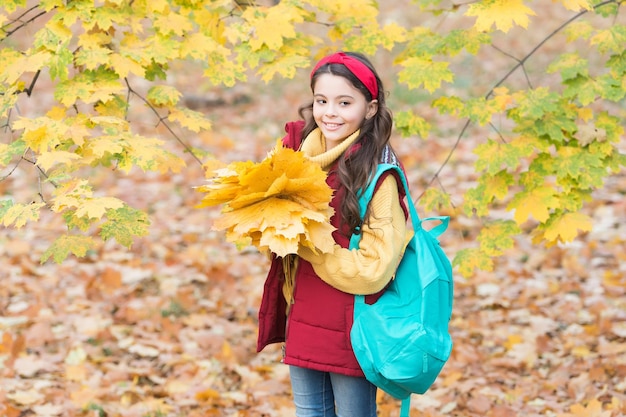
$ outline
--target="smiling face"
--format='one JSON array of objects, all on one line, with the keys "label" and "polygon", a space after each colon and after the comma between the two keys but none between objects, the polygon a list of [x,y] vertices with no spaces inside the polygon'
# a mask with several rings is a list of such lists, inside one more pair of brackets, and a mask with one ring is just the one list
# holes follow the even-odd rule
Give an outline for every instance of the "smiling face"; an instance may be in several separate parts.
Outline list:
[{"label": "smiling face", "polygon": [[350,135],[360,128],[364,120],[375,115],[378,107],[377,100],[367,101],[366,97],[345,78],[341,76],[326,73],[319,76],[315,83],[314,89],[313,116],[316,123],[321,130],[326,140],[326,150],[331,149],[339,144]]}]

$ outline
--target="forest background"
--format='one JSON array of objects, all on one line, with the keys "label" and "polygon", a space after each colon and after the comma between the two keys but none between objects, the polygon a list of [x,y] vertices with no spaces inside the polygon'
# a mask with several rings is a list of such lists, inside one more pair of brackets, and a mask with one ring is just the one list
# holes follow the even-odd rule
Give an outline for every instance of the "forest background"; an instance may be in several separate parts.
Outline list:
[{"label": "forest background", "polygon": [[[624,152],[625,14],[621,2],[604,2],[613,14],[593,16],[586,1],[545,2],[493,1],[455,5],[438,1],[343,2],[326,11],[324,24],[288,22],[321,38],[308,45],[278,19],[263,34],[286,39],[274,57],[262,43],[238,75],[242,52],[209,73],[195,60],[176,60],[142,71],[130,60],[119,65],[114,81],[96,77],[102,57],[87,41],[65,58],[77,74],[92,74],[90,91],[63,89],[63,75],[40,54],[12,54],[33,46],[30,53],[55,41],[38,33],[48,20],[20,14],[31,6],[62,7],[51,0],[31,3],[7,2],[2,15],[2,61],[2,142],[0,260],[0,416],[293,416],[286,368],[280,364],[280,346],[255,354],[256,314],[268,260],[252,248],[238,249],[210,227],[220,209],[195,208],[203,196],[196,191],[217,161],[261,160],[282,134],[284,122],[297,118],[296,108],[309,98],[308,74],[315,59],[331,49],[349,47],[369,52],[390,93],[388,102],[397,117],[393,142],[406,166],[422,214],[451,214],[451,228],[441,243],[456,263],[456,298],[451,328],[455,346],[452,358],[434,387],[424,396],[414,396],[412,416],[620,416],[626,414],[626,292],[624,226],[626,181],[618,154]],[[89,129],[103,138],[120,114],[107,105],[109,82],[132,80],[118,95],[130,105],[122,114],[139,138],[148,138],[141,147],[105,141],[79,156],[84,159],[100,150],[98,163],[76,168],[77,140],[85,131],[56,132],[52,122],[91,114]],[[547,155],[541,167],[562,193],[524,194],[531,180],[510,178],[514,173],[537,172],[537,154]],[[547,123],[539,137],[563,136],[544,152],[540,142],[524,149],[533,116],[532,129],[554,116],[560,129],[555,133]],[[212,4],[230,11],[229,19],[251,19],[261,9],[223,0]],[[380,416],[397,415],[398,402],[380,393]],[[580,157],[596,145],[606,158]],[[258,38],[249,26],[249,39],[234,41],[246,45]],[[562,171],[590,173],[586,176],[559,177]],[[176,32],[176,22],[155,22]],[[54,137],[71,136],[73,147]],[[130,144],[137,138],[117,130]],[[146,2],[164,9],[168,2]],[[525,207],[526,217],[514,218]],[[102,28],[89,32],[97,38]],[[298,2],[281,2],[283,8]]]}]

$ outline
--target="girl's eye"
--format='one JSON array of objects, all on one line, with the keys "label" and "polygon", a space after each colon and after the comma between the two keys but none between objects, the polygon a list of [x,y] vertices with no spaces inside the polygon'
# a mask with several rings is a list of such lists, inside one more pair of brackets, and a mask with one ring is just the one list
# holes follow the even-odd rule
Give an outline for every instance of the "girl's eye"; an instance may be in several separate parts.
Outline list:
[{"label": "girl's eye", "polygon": [[323,99],[319,99],[315,101],[319,104],[325,104],[326,102],[327,101]]},{"label": "girl's eye", "polygon": [[340,103],[341,106],[346,106],[350,105],[350,102],[346,101],[343,101],[341,102]]}]

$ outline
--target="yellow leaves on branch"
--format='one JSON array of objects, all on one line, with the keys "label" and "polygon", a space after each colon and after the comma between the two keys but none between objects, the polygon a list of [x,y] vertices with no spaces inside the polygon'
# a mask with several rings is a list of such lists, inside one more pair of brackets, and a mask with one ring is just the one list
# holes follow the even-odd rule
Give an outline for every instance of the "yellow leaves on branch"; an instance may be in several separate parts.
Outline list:
[{"label": "yellow leaves on branch", "polygon": [[494,0],[496,1],[479,2],[470,5],[466,14],[469,16],[476,16],[475,28],[479,31],[488,31],[495,23],[496,29],[507,32],[516,24],[525,28],[529,25],[529,15],[535,15],[535,12],[524,4],[523,0]]},{"label": "yellow leaves on branch", "polygon": [[[490,31],[495,24],[496,29],[506,33],[516,24],[527,29],[529,22],[529,16],[535,16],[536,14],[532,9],[527,6],[523,0],[488,0],[473,3],[469,5],[466,16],[476,16],[475,28],[479,31]],[[589,10],[593,10],[588,0],[558,0],[566,9],[571,10],[578,11],[582,9]]]},{"label": "yellow leaves on branch", "polygon": [[280,256],[296,253],[299,245],[322,252],[329,252],[332,248],[333,241],[331,234],[334,229],[330,224],[329,219],[332,214],[332,209],[329,205],[333,192],[326,183],[326,174],[319,166],[306,158],[303,153],[284,147],[279,142],[274,150],[263,161],[256,163],[249,161],[232,163],[225,168],[213,171],[214,176],[209,178],[209,184],[199,187],[198,191],[206,193],[198,207],[205,207],[223,204],[221,215],[214,223],[213,228],[217,230],[226,230],[226,239],[239,245],[251,244],[263,251],[268,250]]}]

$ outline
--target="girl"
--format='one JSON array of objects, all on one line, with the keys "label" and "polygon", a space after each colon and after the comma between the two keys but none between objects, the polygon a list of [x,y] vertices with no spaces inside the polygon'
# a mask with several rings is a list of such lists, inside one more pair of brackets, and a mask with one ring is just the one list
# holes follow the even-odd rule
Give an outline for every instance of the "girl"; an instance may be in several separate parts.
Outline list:
[{"label": "girl", "polygon": [[[335,244],[333,253],[318,254],[302,247],[297,255],[279,258],[274,255],[266,281],[259,316],[258,352],[270,343],[283,342],[284,363],[289,365],[297,417],[376,417],[376,387],[366,380],[351,348],[350,331],[353,320],[354,294],[367,294],[366,302],[373,303],[378,299],[393,276],[407,243],[406,210],[403,200],[405,194],[401,181],[392,174],[381,176],[363,223],[359,215],[358,190],[366,188],[379,163],[399,163],[389,143],[392,126],[392,114],[385,104],[385,92],[380,79],[369,60],[359,53],[339,52],[321,59],[311,73],[312,103],[301,107],[299,113],[303,120],[287,123],[284,144],[303,152],[327,172],[327,182],[334,191],[331,205],[336,211],[329,221],[337,229],[333,234]],[[352,233],[362,233],[358,250],[348,250]]]}]

